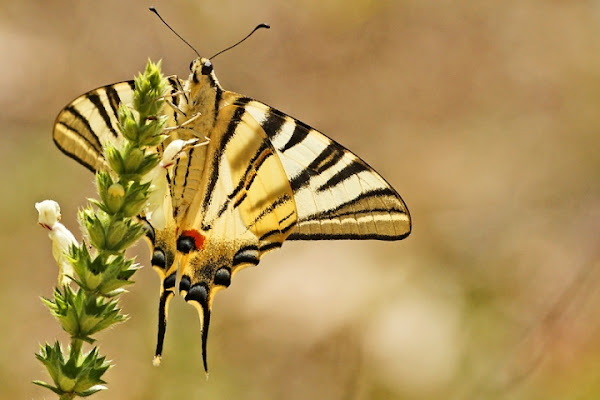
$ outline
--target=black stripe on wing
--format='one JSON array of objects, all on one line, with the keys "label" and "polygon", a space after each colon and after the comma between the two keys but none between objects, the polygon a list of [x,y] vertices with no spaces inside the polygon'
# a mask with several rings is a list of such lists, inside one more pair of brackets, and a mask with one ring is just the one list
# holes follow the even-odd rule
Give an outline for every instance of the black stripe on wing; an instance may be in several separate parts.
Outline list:
[{"label": "black stripe on wing", "polygon": [[[224,149],[229,141],[233,138],[237,127],[241,121],[245,110],[243,106],[251,100],[246,98],[247,99],[239,99],[240,105],[235,111],[221,140],[220,145],[221,149]],[[205,197],[204,196],[202,207],[206,210],[213,196],[219,173],[219,165],[221,161],[222,152],[216,154],[212,161],[211,174],[209,177]]]},{"label": "black stripe on wing", "polygon": [[[264,141],[252,157],[244,173],[235,187],[227,196],[227,201],[222,206],[217,214],[217,218],[221,216],[229,206],[231,200],[235,199],[240,192],[249,190],[257,175],[257,172],[268,157],[272,156],[269,144]],[[239,206],[246,196],[244,194],[238,198],[234,204],[234,208]]]},{"label": "black stripe on wing", "polygon": [[[345,149],[340,145],[334,142],[331,142],[308,166],[290,180],[292,189],[295,191],[299,190],[300,188],[309,184],[312,177],[319,175],[335,165],[344,155]],[[320,191],[327,189],[337,183],[333,180],[331,185],[323,185],[317,189]],[[293,146],[287,147],[288,141],[283,148],[288,149]],[[308,134],[306,131],[302,136],[306,138]],[[302,142],[297,142],[293,145],[301,143]],[[295,129],[298,130],[298,124]],[[283,153],[286,153],[282,150]]]},{"label": "black stripe on wing", "polygon": [[[105,104],[101,99],[97,90],[93,92],[90,92],[85,95],[88,100],[95,106],[103,121],[106,127],[112,134],[116,139],[119,135],[116,130],[113,126],[110,116],[109,116],[105,107],[106,102]],[[115,115],[118,121],[118,116],[116,113]],[[110,106],[110,102],[109,100],[107,105]]]}]

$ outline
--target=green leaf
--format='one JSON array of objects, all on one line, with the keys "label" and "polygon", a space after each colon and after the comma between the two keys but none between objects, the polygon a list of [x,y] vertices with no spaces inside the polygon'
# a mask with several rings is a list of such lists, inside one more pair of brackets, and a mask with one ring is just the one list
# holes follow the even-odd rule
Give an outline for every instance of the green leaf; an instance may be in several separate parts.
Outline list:
[{"label": "green leaf", "polygon": [[59,395],[62,395],[64,392],[57,388],[45,382],[38,380],[34,380],[32,383],[46,388],[49,389],[55,393]]},{"label": "green leaf", "polygon": [[77,394],[81,397],[87,397],[102,390],[107,390],[107,387],[103,385],[95,385],[90,388],[90,389],[83,391]]}]

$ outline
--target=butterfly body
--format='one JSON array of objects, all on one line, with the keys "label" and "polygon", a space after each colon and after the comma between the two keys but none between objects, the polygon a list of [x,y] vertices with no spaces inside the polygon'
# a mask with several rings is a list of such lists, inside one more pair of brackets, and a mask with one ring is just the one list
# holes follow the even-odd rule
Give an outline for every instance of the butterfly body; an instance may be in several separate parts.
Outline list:
[{"label": "butterfly body", "polygon": [[[151,216],[146,219],[153,266],[162,280],[159,307],[159,334],[156,355],[160,359],[166,326],[168,304],[177,289],[199,312],[202,329],[204,365],[206,369],[206,345],[211,307],[215,292],[229,286],[235,273],[244,267],[256,265],[264,253],[280,247],[285,240],[322,239],[365,239],[398,240],[410,234],[411,222],[407,208],[397,192],[365,162],[339,144],[305,124],[277,110],[250,98],[222,89],[216,77],[209,59],[198,58],[190,65],[191,73],[187,80],[169,77],[170,89],[165,110],[169,118],[168,137],[158,151],[178,139],[186,141],[197,139],[206,143],[186,147],[185,157],[179,157],[167,171],[168,189],[164,196],[165,222],[154,226]],[[62,151],[93,171],[107,168],[101,145],[107,141],[118,143],[122,140],[117,127],[117,105],[131,102],[133,86],[129,81],[99,88],[76,99],[59,114],[55,124],[54,141]]]}]

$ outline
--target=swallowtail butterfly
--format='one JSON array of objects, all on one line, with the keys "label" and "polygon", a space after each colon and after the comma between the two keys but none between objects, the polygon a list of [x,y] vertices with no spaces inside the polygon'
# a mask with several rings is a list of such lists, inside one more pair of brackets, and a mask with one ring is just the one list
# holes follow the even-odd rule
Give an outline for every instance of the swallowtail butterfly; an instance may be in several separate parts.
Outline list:
[{"label": "swallowtail butterfly", "polygon": [[[295,118],[251,98],[223,89],[217,79],[210,59],[198,57],[190,65],[191,74],[185,80],[171,75],[165,111],[169,117],[170,135],[158,151],[174,140],[208,139],[207,145],[186,147],[186,156],[177,160],[167,171],[169,193],[164,204],[165,222],[155,227],[149,221],[147,236],[152,256],[152,264],[161,280],[157,345],[155,363],[160,361],[167,322],[167,307],[177,288],[186,301],[197,308],[201,322],[203,362],[206,370],[206,346],[212,303],[216,292],[229,286],[234,275],[244,267],[257,265],[263,254],[280,247],[285,240],[360,239],[401,240],[411,232],[411,221],[407,207],[397,192],[363,160],[333,140]],[[94,172],[108,168],[102,149],[103,143],[112,142],[118,145],[122,139],[118,126],[118,105],[132,103],[134,82],[126,81],[97,88],[75,99],[60,112],[55,121],[53,139],[60,150]]]}]

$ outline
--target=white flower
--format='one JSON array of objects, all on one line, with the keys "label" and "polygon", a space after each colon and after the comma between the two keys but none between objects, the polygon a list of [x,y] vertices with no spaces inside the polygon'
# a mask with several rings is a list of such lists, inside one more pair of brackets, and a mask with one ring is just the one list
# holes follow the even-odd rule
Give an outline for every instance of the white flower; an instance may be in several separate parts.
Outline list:
[{"label": "white flower", "polygon": [[79,245],[74,236],[64,225],[59,222],[61,216],[59,204],[52,200],[44,200],[44,201],[34,204],[39,213],[38,223],[43,227],[50,231],[48,235],[52,242],[52,253],[57,263],[59,270],[58,282],[61,287],[68,284],[70,280],[69,276],[73,276],[74,272],[70,263],[66,258],[65,254],[72,245]]},{"label": "white flower", "polygon": [[52,200],[45,200],[35,204],[35,208],[36,208],[39,214],[38,223],[43,227],[47,229],[51,230],[55,223],[61,218],[60,209],[58,203]]}]

